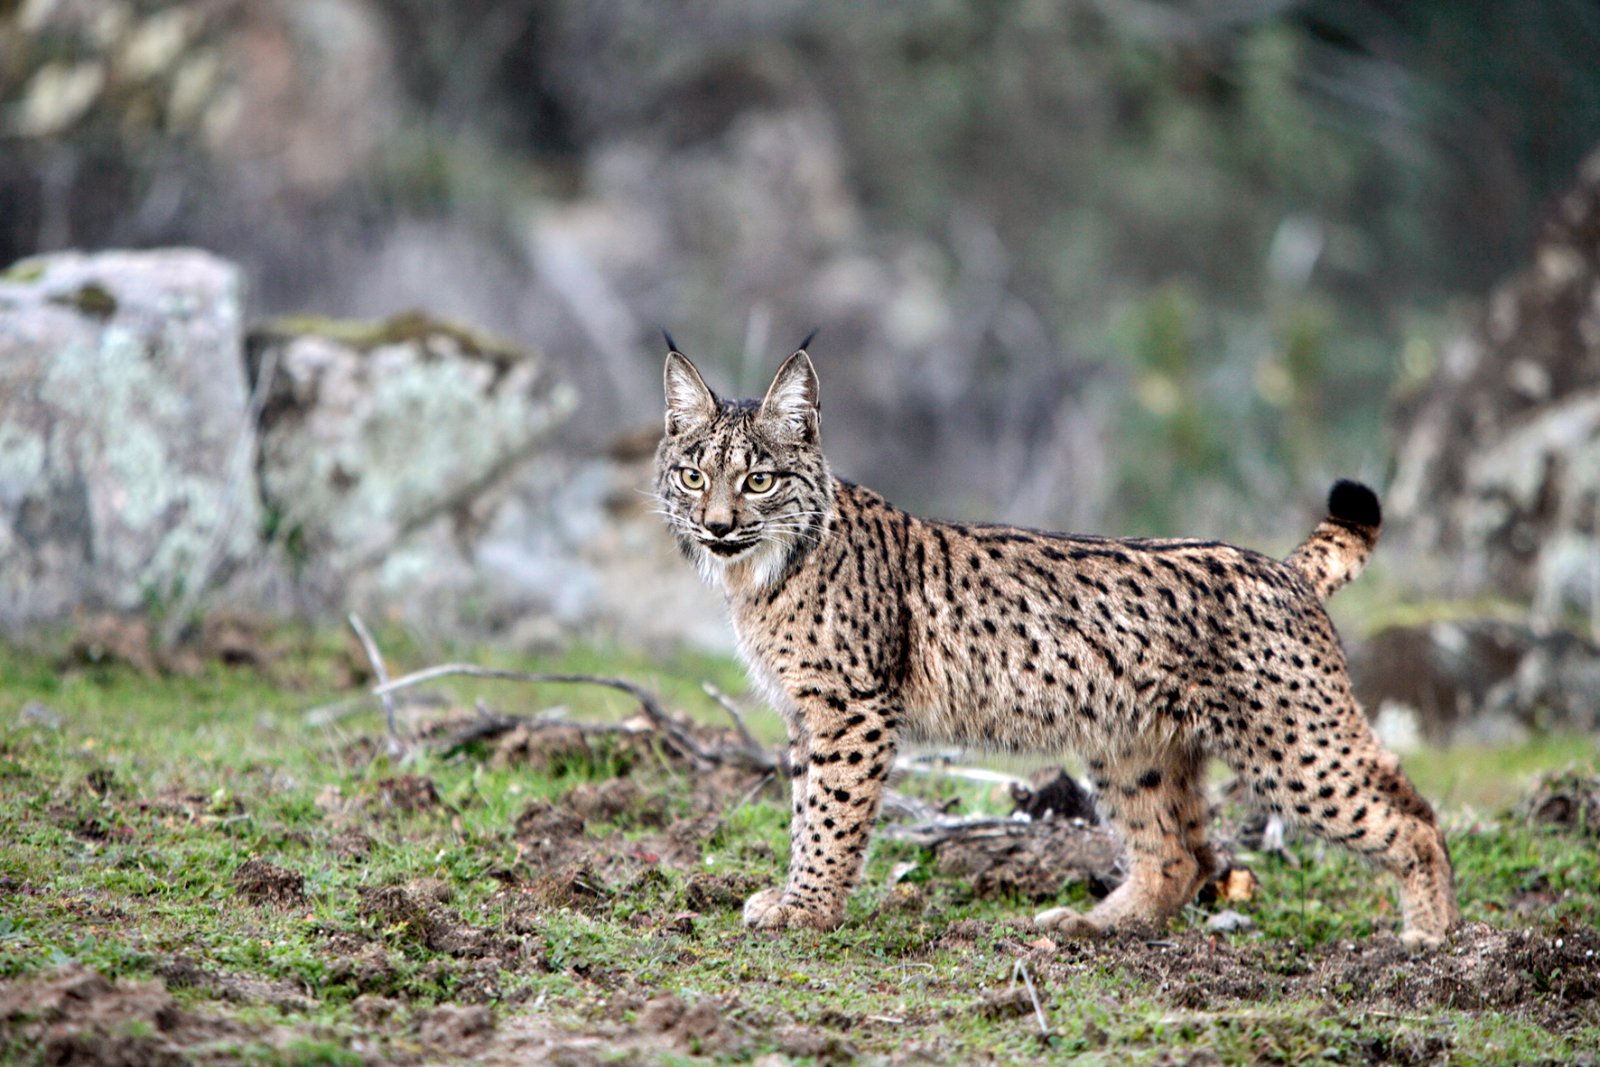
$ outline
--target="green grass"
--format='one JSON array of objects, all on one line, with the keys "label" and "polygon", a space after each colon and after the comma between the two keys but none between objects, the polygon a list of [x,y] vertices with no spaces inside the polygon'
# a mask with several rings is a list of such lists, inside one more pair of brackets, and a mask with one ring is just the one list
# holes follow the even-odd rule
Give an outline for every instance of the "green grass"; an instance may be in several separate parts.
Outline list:
[{"label": "green grass", "polygon": [[[527,805],[610,773],[603,761],[546,774],[489,760],[487,750],[393,762],[369,756],[382,717],[371,707],[314,727],[304,711],[350,694],[351,652],[340,635],[283,638],[267,672],[207,666],[197,677],[145,676],[111,663],[64,666],[51,654],[0,648],[0,978],[22,981],[74,960],[114,979],[172,978],[175,959],[190,961],[222,982],[168,983],[183,1011],[235,1023],[239,1032],[196,1049],[202,1062],[339,1063],[418,1056],[419,1023],[435,1005],[481,1000],[493,1006],[501,1031],[526,1018],[559,1038],[599,1035],[602,1056],[663,1062],[747,1061],[773,1051],[802,1063],[852,1050],[871,1060],[906,1051],[942,1062],[1160,1063],[1208,1050],[1224,1062],[1563,1062],[1600,1043],[1600,1011],[1579,999],[1553,1022],[1539,1001],[1467,1011],[1442,1003],[1398,1011],[1309,987],[1302,977],[1361,939],[1379,939],[1397,926],[1390,886],[1344,854],[1309,841],[1292,845],[1300,866],[1256,858],[1262,891],[1245,905],[1260,934],[1230,943],[1260,991],[1242,997],[1158,972],[1160,946],[1038,949],[1024,920],[1040,903],[979,899],[919,849],[881,842],[839,931],[755,936],[740,929],[737,901],[690,909],[691,879],[708,874],[755,886],[780,877],[788,832],[785,804],[773,789],[719,814],[693,870],[624,862],[604,898],[572,908],[547,901],[513,828]],[[1405,762],[1425,792],[1443,802],[1466,920],[1551,936],[1600,925],[1600,861],[1594,839],[1525,825],[1506,811],[1537,772],[1595,758],[1595,743],[1566,738],[1500,749],[1415,754]],[[394,633],[382,637],[394,671],[456,657],[506,667],[625,675],[713,723],[725,717],[699,690],[702,679],[739,691],[737,666],[698,656],[660,662],[597,648],[542,662],[495,653],[417,647]],[[433,947],[416,923],[388,922],[362,906],[366,891],[436,878],[462,928],[505,940],[501,949],[457,956]],[[479,696],[501,711],[532,712],[563,704],[573,719],[616,719],[633,711],[626,697],[590,688],[461,682],[439,687],[464,708]],[[666,992],[718,1002],[723,1026],[712,1037],[640,1031],[646,1002]],[[234,871],[256,857],[303,874],[305,901],[287,908],[247,902],[233,886]],[[1025,954],[1051,1030],[1042,1036],[1033,1015],[985,1010]],[[694,814],[690,776],[639,768],[632,776],[674,821]],[[377,804],[384,782],[402,774],[430,778],[443,804],[409,812]],[[906,785],[973,810],[1003,808],[992,790],[950,779]],[[1175,951],[1204,954],[1208,910],[1192,906],[1171,929]],[[588,834],[650,844],[661,831],[626,816],[589,825]],[[897,906],[887,882],[892,866],[914,861],[910,907]],[[371,837],[371,851],[355,860],[336,853],[340,832],[353,827]],[[33,1056],[0,1022],[0,1058]],[[969,944],[942,941],[957,920],[981,921]],[[398,1002],[387,1022],[366,1013],[375,996]],[[429,1059],[473,1058],[465,1044],[428,1053]],[[770,715],[751,720],[769,738],[779,729]],[[1539,977],[1560,998],[1561,975]],[[1082,886],[1061,899],[1084,904]]]}]

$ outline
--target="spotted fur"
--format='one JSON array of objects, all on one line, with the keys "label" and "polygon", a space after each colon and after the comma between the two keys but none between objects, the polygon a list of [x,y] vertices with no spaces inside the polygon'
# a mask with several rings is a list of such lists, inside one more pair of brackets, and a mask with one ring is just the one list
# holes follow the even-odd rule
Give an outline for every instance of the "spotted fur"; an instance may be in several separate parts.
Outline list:
[{"label": "spotted fur", "polygon": [[1412,945],[1438,944],[1457,915],[1448,852],[1432,811],[1377,742],[1351,693],[1344,656],[1321,600],[1355,575],[1371,553],[1381,520],[1375,495],[1353,482],[1335,485],[1326,520],[1284,561],[1212,540],[1115,539],[926,520],[897,509],[872,491],[834,478],[820,448],[817,378],[804,348],[784,362],[763,401],[720,401],[681,352],[671,351],[666,364],[667,427],[657,457],[657,493],[679,546],[726,596],[740,648],[754,678],[788,722],[795,767],[788,880],[749,899],[744,920],[753,927],[834,927],[858,876],[898,742],[931,739],[1005,751],[1076,752],[1086,760],[1103,811],[1127,841],[1131,869],[1126,882],[1086,914],[1054,907],[1035,918],[1040,926],[1076,935],[1160,927],[1212,872],[1202,780],[1206,758],[1219,757],[1241,777],[1260,804],[1393,872],[1400,879],[1405,939]]}]

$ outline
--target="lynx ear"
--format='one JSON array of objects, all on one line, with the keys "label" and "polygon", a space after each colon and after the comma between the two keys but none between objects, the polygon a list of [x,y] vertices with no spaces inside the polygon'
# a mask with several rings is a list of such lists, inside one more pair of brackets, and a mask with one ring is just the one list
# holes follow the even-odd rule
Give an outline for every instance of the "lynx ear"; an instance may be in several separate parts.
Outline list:
[{"label": "lynx ear", "polygon": [[665,432],[672,435],[692,426],[708,421],[715,415],[718,405],[717,399],[691,362],[674,347],[667,356],[664,375],[666,405]]},{"label": "lynx ear", "polygon": [[757,419],[781,436],[796,438],[807,443],[814,443],[818,440],[820,408],[817,376],[803,345],[789,357],[779,369],[761,404]]}]

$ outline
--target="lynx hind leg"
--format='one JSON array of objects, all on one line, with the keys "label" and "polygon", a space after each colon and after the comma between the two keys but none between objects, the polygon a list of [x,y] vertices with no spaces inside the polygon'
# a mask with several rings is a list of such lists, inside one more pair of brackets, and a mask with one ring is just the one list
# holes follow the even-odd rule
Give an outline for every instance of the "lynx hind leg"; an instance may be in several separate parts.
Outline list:
[{"label": "lynx hind leg", "polygon": [[1129,871],[1126,881],[1086,914],[1067,908],[1053,908],[1036,915],[1036,925],[1071,936],[1097,936],[1117,930],[1159,930],[1190,898],[1201,882],[1212,873],[1213,858],[1204,836],[1207,812],[1201,781],[1202,758],[1197,751],[1170,750],[1157,756],[1122,757],[1112,762],[1091,761],[1090,766],[1102,811],[1123,837],[1127,847]]},{"label": "lynx hind leg", "polygon": [[1458,916],[1452,868],[1445,839],[1432,809],[1401,771],[1397,758],[1379,745],[1357,706],[1351,700],[1334,726],[1325,729],[1316,744],[1304,744],[1280,765],[1254,768],[1235,766],[1252,789],[1273,808],[1305,828],[1356,853],[1395,875],[1400,884],[1403,925],[1401,940],[1413,950],[1441,945]]}]

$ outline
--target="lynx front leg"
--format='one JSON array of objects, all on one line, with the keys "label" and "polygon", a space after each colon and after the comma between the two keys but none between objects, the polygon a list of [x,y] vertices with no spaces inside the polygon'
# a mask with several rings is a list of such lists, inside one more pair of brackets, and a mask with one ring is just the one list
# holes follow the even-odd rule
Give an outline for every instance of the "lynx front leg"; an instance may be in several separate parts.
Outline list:
[{"label": "lynx front leg", "polygon": [[858,880],[894,754],[895,713],[885,705],[851,705],[835,694],[808,694],[798,699],[802,722],[790,724],[795,756],[789,869],[784,887],[765,890],[746,901],[744,924],[756,928],[807,927],[830,930],[842,921],[846,899]]}]

